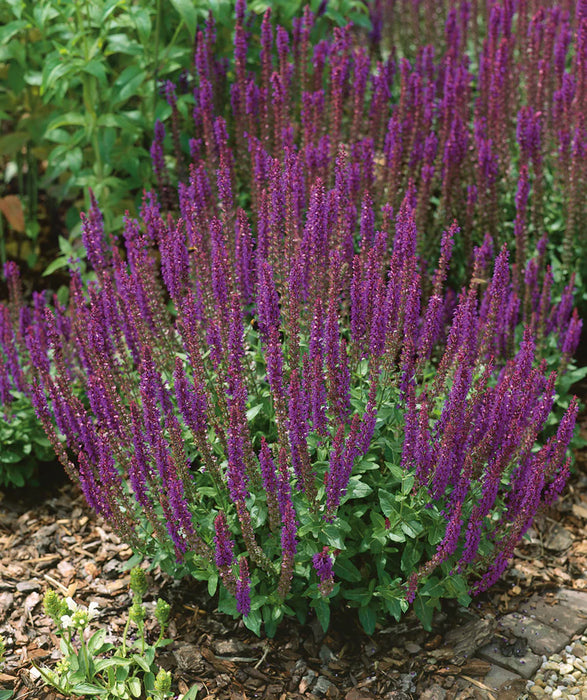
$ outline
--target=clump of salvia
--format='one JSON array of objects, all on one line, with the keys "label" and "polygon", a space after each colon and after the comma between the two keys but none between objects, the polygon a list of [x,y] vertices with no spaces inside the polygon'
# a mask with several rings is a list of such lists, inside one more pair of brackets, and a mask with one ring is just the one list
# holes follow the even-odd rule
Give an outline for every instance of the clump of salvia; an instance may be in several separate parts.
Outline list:
[{"label": "clump of salvia", "polygon": [[[557,499],[569,473],[568,449],[578,406],[574,398],[553,435],[542,433],[554,405],[556,376],[542,357],[554,351],[563,372],[578,344],[581,322],[573,311],[573,277],[555,303],[550,269],[545,269],[546,239],[541,237],[531,258],[526,223],[529,169],[537,164],[529,145],[516,198],[516,242],[511,250],[486,234],[475,248],[471,228],[464,235],[452,216],[465,201],[464,225],[472,226],[480,210],[469,205],[480,201],[490,222],[499,168],[507,168],[508,147],[500,142],[482,93],[477,102],[474,134],[469,133],[471,77],[461,44],[437,61],[424,47],[414,66],[392,58],[376,65],[347,28],[312,48],[310,12],[295,23],[293,36],[263,19],[259,75],[248,71],[244,3],[238,2],[230,121],[216,114],[225,75],[213,59],[213,26],[198,37],[192,157],[175,195],[164,156],[164,128],[158,124],[152,154],[161,193],[145,195],[140,220],[127,219],[122,241],[107,236],[96,201],[83,221],[83,243],[94,275],[84,278],[73,264],[69,306],[51,305],[39,294],[31,308],[22,303],[16,268],[6,267],[12,299],[2,310],[1,392],[7,402],[12,388],[27,392],[60,460],[92,505],[135,549],[155,556],[165,565],[208,580],[211,591],[221,579],[220,609],[243,616],[250,628],[272,630],[284,614],[305,614],[308,603],[327,626],[329,601],[344,599],[357,608],[367,631],[382,609],[398,618],[412,600],[425,625],[440,597],[458,597],[462,602],[496,582],[538,510]],[[511,19],[503,13],[486,41],[507,47]],[[486,154],[476,168],[465,167],[475,149]],[[391,78],[401,74],[399,102],[390,92]],[[436,246],[432,220],[447,219]],[[166,91],[173,111],[178,107],[170,85]],[[173,141],[181,161],[179,133]]]}]

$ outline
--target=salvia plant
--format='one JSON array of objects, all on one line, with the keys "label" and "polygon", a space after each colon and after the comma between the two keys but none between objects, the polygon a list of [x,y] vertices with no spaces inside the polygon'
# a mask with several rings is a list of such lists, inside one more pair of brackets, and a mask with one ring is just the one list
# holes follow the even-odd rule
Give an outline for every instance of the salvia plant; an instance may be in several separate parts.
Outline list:
[{"label": "salvia plant", "polygon": [[[469,133],[470,73],[460,55],[437,62],[424,49],[414,67],[391,60],[374,65],[348,29],[310,47],[311,12],[295,23],[292,35],[273,29],[267,14],[263,23],[259,75],[248,71],[244,2],[237,3],[233,81],[213,60],[213,25],[198,37],[194,117],[197,136],[189,142],[191,163],[184,162],[173,85],[167,86],[178,186],[173,186],[163,124],[157,124],[152,153],[160,194],[146,193],[139,219],[127,218],[121,239],[107,235],[96,200],[81,224],[90,275],[83,275],[73,260],[68,306],[37,296],[31,308],[23,303],[16,266],[6,266],[11,301],[2,308],[1,396],[8,403],[14,389],[26,392],[60,460],[92,505],[133,548],[169,570],[206,580],[211,595],[219,588],[219,610],[243,617],[248,628],[273,634],[282,616],[313,611],[326,629],[332,606],[354,606],[367,633],[385,613],[399,619],[411,604],[426,627],[442,597],[465,603],[497,581],[537,512],[557,499],[569,474],[567,451],[573,432],[578,401],[572,399],[553,432],[544,432],[555,401],[557,374],[566,370],[579,340],[581,322],[573,308],[574,277],[555,297],[545,238],[526,240],[527,167],[523,166],[515,216],[521,231],[511,249],[489,233],[476,243],[451,217],[464,200],[467,208],[487,193],[468,159],[479,142]],[[232,119],[220,116],[223,80],[230,82]],[[397,104],[390,80],[396,72],[403,76]],[[448,219],[434,246],[437,218]],[[470,228],[483,208],[466,217]]]},{"label": "salvia plant", "polygon": [[[265,165],[262,150],[279,157],[296,143],[312,181],[319,176],[327,187],[333,185],[337,150],[343,142],[353,167],[372,174],[369,193],[378,203],[389,203],[397,210],[411,180],[418,190],[416,214],[422,252],[431,257],[439,242],[439,232],[456,217],[463,229],[455,251],[459,267],[470,261],[472,248],[488,232],[497,241],[513,240],[518,271],[546,230],[569,275],[577,261],[577,245],[586,246],[581,222],[587,213],[582,191],[587,180],[587,77],[587,13],[582,2],[555,3],[437,2],[375,2],[370,3],[372,27],[370,47],[356,28],[340,30],[312,45],[314,18],[307,6],[303,17],[294,18],[291,36],[281,26],[274,29],[267,12],[260,32],[261,56],[248,51],[249,21],[242,4],[237,4],[233,58],[227,74],[227,62],[215,59],[215,27],[198,33],[195,61],[194,114],[197,138],[191,144],[211,168],[228,167],[240,185],[234,195],[240,205],[259,197]],[[183,156],[189,141],[181,137],[177,87],[168,82],[167,97],[172,110],[168,141],[174,145],[173,157],[164,156],[165,127],[157,124],[152,153],[163,206],[173,208],[173,198],[164,195],[170,178],[187,180],[188,169]],[[222,163],[216,132],[227,122],[234,150],[234,163]]]}]

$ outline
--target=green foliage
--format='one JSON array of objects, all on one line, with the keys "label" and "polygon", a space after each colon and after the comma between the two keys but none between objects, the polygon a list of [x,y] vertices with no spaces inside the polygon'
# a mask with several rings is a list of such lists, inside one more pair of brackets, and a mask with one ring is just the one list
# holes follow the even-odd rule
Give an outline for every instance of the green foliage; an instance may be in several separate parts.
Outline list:
[{"label": "green foliage", "polygon": [[[79,212],[90,205],[82,197],[89,187],[103,203],[103,211],[109,229],[120,229],[125,211],[135,212],[144,188],[153,184],[149,151],[155,120],[169,117],[170,109],[161,93],[162,81],[189,75],[193,61],[194,37],[212,12],[217,24],[217,54],[228,58],[232,53],[234,2],[227,0],[148,0],[139,4],[118,0],[25,0],[0,0],[0,111],[0,118],[10,126],[0,134],[0,158],[7,163],[5,180],[17,179],[19,197],[24,206],[27,262],[32,268],[38,260],[38,192],[44,189],[57,201],[74,203],[67,218],[68,229],[78,230]],[[324,37],[333,25],[353,21],[360,26],[368,25],[366,9],[361,0],[339,0],[331,2],[315,27],[315,39]],[[291,18],[303,10],[303,2],[282,0],[275,2],[253,2],[249,9],[258,15],[271,6],[275,18],[291,28]],[[179,111],[185,111],[192,98],[189,93],[180,96]],[[0,263],[5,261],[4,233],[0,226]],[[258,21],[252,31],[258,34],[261,25]]]},{"label": "green foliage", "polygon": [[[152,700],[163,700],[172,696],[170,674],[162,669],[157,672],[155,662],[156,651],[172,641],[164,638],[167,621],[159,614],[154,615],[161,626],[159,636],[153,644],[147,643],[144,626],[146,609],[142,601],[146,589],[144,572],[136,569],[131,572],[133,602],[125,628],[121,647],[105,641],[107,632],[105,628],[100,628],[86,640],[83,633],[88,629],[90,621],[97,616],[97,606],[93,602],[86,608],[79,606],[70,598],[64,600],[52,589],[45,594],[44,609],[56,625],[56,633],[60,640],[60,647],[63,657],[55,669],[39,668],[40,673],[46,682],[68,697],[97,696],[127,700],[148,696]],[[130,644],[127,639],[131,622],[139,629],[136,639]],[[157,601],[157,610],[167,605],[164,601]]]},{"label": "green foliage", "polygon": [[[0,671],[3,667],[5,662],[5,643],[3,638],[0,634]],[[0,700],[10,700],[13,695],[13,691],[0,689]]]},{"label": "green foliage", "polygon": [[22,394],[14,392],[15,399],[8,407],[4,407],[4,412],[0,419],[0,487],[21,487],[35,482],[38,471],[43,462],[54,462],[55,454],[52,447],[36,417],[30,400]]}]

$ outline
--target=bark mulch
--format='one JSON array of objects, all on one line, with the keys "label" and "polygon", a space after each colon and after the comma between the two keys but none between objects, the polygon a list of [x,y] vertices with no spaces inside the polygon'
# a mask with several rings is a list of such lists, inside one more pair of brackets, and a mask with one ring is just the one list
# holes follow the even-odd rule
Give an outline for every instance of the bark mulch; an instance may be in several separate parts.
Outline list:
[{"label": "bark mulch", "polygon": [[[150,574],[146,602],[161,597],[173,605],[169,635],[175,641],[159,654],[159,664],[172,671],[175,692],[184,693],[194,683],[199,684],[198,700],[216,698],[220,700],[325,698],[403,700],[422,698],[429,700],[484,699],[494,697],[482,681],[490,665],[478,659],[469,660],[455,651],[454,631],[473,617],[484,620],[490,634],[496,617],[512,611],[532,595],[560,587],[587,590],[587,452],[578,453],[576,470],[562,500],[534,523],[530,540],[517,548],[514,563],[500,583],[465,610],[449,603],[436,615],[432,632],[425,632],[411,613],[398,624],[383,619],[372,637],[365,635],[352,611],[333,617],[332,628],[325,636],[315,619],[304,625],[285,620],[274,639],[256,638],[240,623],[218,613],[204,586],[192,580],[176,582],[157,570]],[[0,675],[0,688],[15,689],[14,699],[61,699],[31,673],[32,663],[53,666],[59,658],[58,641],[42,606],[43,593],[51,587],[87,606],[92,600],[99,604],[100,617],[92,623],[106,628],[111,642],[120,640],[130,604],[128,561],[133,553],[88,507],[73,484],[63,483],[23,493],[0,491],[0,631],[7,643],[6,665]],[[587,417],[583,417],[583,435],[587,434]],[[477,640],[466,640],[472,649]]]}]

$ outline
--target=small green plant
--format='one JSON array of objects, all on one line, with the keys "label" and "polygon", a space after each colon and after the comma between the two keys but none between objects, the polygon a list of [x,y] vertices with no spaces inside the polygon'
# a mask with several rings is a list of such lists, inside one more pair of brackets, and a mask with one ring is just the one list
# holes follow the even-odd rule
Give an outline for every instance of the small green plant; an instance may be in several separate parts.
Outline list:
[{"label": "small green plant", "polygon": [[50,443],[37,420],[29,399],[19,392],[12,392],[12,401],[0,416],[0,487],[21,487],[35,482],[39,468],[43,462],[53,462],[55,458],[54,452]]},{"label": "small green plant", "polygon": [[[0,634],[0,670],[2,669],[5,663],[5,643],[4,639]],[[13,695],[13,691],[0,689],[0,700],[9,700]]]},{"label": "small green plant", "polygon": [[[63,657],[54,669],[42,668],[38,669],[46,683],[69,697],[96,695],[124,700],[147,696],[153,700],[162,700],[171,697],[171,674],[161,668],[156,672],[155,661],[156,650],[168,644],[171,640],[164,638],[169,616],[170,605],[161,599],[157,601],[153,614],[161,629],[155,643],[148,643],[145,632],[146,609],[143,600],[147,587],[145,572],[137,567],[131,571],[130,586],[133,599],[120,647],[105,641],[106,629],[99,629],[86,639],[86,633],[92,620],[96,617],[98,608],[96,603],[90,603],[87,608],[77,604],[70,598],[63,599],[53,590],[49,590],[44,597],[44,607],[47,614],[55,623]],[[128,636],[131,624],[137,628],[136,638],[131,641]]]}]

